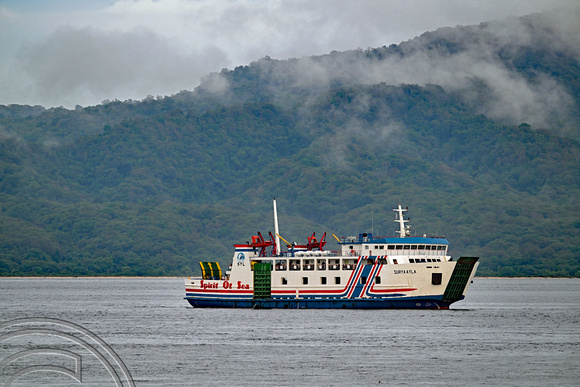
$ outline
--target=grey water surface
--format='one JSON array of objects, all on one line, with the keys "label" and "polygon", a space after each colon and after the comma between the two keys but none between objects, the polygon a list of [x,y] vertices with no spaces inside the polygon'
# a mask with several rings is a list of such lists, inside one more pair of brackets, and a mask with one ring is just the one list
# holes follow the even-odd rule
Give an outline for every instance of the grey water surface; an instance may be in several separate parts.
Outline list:
[{"label": "grey water surface", "polygon": [[[173,278],[1,278],[0,283],[0,324],[23,318],[52,318],[67,321],[87,329],[108,344],[123,361],[137,385],[262,386],[313,386],[428,385],[457,386],[491,385],[502,386],[580,386],[580,279],[492,279],[476,278],[464,300],[454,304],[450,310],[290,310],[194,309],[184,300],[183,279]],[[13,385],[45,384],[50,385],[80,385],[68,376],[38,372],[21,376]],[[15,339],[0,341],[0,361],[20,343]],[[43,346],[33,340],[26,347]]]}]

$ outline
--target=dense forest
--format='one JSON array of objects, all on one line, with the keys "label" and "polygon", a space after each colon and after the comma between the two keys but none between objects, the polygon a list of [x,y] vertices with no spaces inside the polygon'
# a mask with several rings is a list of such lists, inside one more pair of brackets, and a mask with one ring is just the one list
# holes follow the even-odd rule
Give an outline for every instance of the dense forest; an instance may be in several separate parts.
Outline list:
[{"label": "dense forest", "polygon": [[[580,51],[553,27],[549,15],[533,15],[519,19],[437,30],[398,45],[288,60],[261,59],[248,65],[210,75],[195,90],[164,97],[148,97],[141,101],[103,101],[102,105],[70,109],[9,105],[0,108],[0,276],[113,275],[191,275],[199,272],[198,261],[217,260],[226,265],[231,260],[232,244],[247,240],[258,231],[273,231],[272,198],[277,197],[281,234],[287,240],[302,242],[313,232],[347,236],[369,231],[376,235],[393,235],[396,226],[391,209],[400,201],[409,208],[413,234],[444,235],[450,240],[452,256],[470,255],[481,256],[480,276],[545,276],[580,277],[580,129]],[[410,68],[419,60],[433,75],[423,77],[424,82],[408,83],[400,68]],[[468,58],[478,63],[477,74],[468,73]],[[504,38],[517,24],[519,40]],[[441,77],[442,67],[458,75]],[[332,238],[326,248],[338,249]],[[393,72],[402,79],[393,82]]]}]

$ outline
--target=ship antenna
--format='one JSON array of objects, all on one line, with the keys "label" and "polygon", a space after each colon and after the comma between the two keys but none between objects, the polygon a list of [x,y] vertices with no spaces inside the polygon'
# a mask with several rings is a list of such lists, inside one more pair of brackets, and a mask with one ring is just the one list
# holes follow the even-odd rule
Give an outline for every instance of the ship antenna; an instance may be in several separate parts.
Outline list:
[{"label": "ship antenna", "polygon": [[280,255],[281,253],[280,248],[280,244],[279,229],[277,213],[276,198],[274,198],[273,201],[274,221],[274,225],[276,238],[275,237],[276,249],[276,255]]}]

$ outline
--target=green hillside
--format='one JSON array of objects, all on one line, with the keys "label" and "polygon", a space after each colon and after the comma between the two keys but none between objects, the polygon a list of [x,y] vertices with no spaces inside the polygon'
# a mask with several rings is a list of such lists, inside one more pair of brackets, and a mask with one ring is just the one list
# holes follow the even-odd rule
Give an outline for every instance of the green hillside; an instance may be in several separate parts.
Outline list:
[{"label": "green hillside", "polygon": [[[580,277],[580,167],[578,118],[580,89],[578,53],[556,42],[540,16],[521,19],[533,38],[519,45],[490,38],[489,25],[437,30],[396,46],[281,61],[266,58],[246,66],[211,75],[194,91],[184,91],[174,96],[138,101],[116,101],[74,110],[16,106],[0,106],[0,275],[190,275],[198,271],[198,260],[218,260],[225,265],[231,260],[232,244],[248,240],[254,233],[273,231],[271,199],[277,197],[282,236],[301,243],[313,232],[346,236],[371,231],[376,235],[393,235],[395,228],[391,208],[400,201],[409,208],[413,233],[446,236],[451,242],[453,256],[474,255],[482,257],[479,275]],[[494,50],[494,64],[535,91],[549,82],[562,98],[540,115],[530,109],[530,120],[498,110],[497,91],[491,78],[471,78],[460,86],[375,83],[351,69],[374,67],[426,52],[432,57],[458,57],[483,45]],[[304,69],[325,69],[325,76],[304,80]],[[531,105],[520,104],[524,117]],[[326,247],[337,248],[332,238]]]}]

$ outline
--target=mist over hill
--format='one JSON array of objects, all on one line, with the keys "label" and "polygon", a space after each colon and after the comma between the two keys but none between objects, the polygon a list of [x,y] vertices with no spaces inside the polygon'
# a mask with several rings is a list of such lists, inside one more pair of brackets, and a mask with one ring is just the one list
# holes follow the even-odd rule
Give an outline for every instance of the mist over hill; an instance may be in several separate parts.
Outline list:
[{"label": "mist over hill", "polygon": [[266,58],[246,67],[211,75],[200,87],[215,95],[222,91],[222,103],[232,97],[237,101],[272,98],[283,103],[296,94],[317,94],[322,90],[348,85],[385,83],[390,85],[415,84],[423,86],[433,84],[443,87],[447,92],[459,94],[462,100],[474,110],[504,124],[519,124],[525,122],[533,126],[558,130],[560,134],[578,135],[574,119],[578,118],[577,109],[580,98],[578,94],[578,66],[580,39],[577,24],[578,12],[570,13],[535,14],[520,18],[513,18],[471,26],[448,27],[425,33],[415,39],[396,45],[372,49],[335,52],[323,56],[277,61]]},{"label": "mist over hill", "polygon": [[245,66],[208,75],[198,88],[171,96],[132,101],[104,101],[102,105],[72,109],[0,105],[0,275],[192,275],[201,260],[217,260],[227,265],[233,244],[273,229],[271,199],[277,197],[282,236],[302,243],[313,231],[344,236],[372,231],[376,235],[393,235],[392,207],[401,201],[410,208],[412,230],[418,234],[447,235],[454,255],[481,256],[480,275],[580,276],[580,213],[579,196],[580,40],[574,14],[550,13],[432,31],[398,45],[285,60],[264,58]]}]

